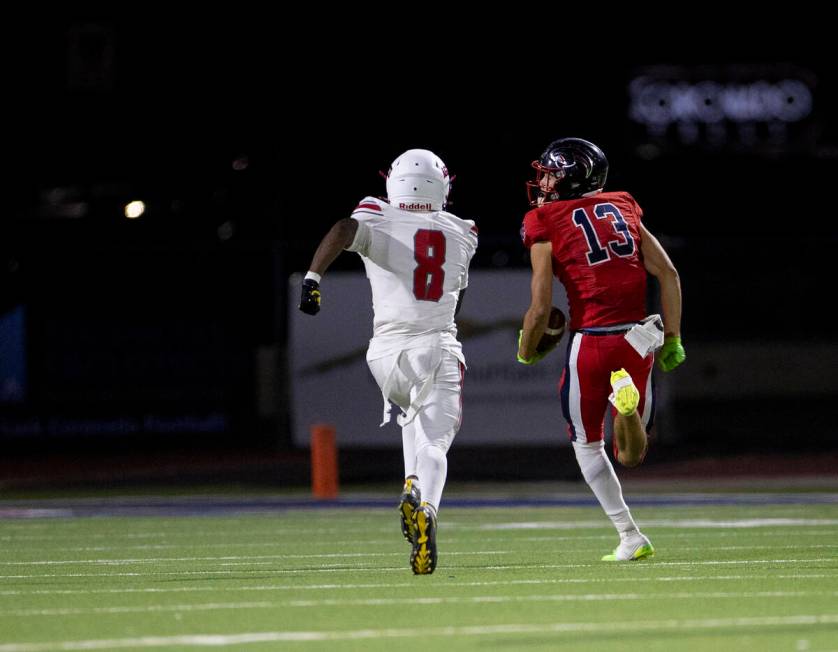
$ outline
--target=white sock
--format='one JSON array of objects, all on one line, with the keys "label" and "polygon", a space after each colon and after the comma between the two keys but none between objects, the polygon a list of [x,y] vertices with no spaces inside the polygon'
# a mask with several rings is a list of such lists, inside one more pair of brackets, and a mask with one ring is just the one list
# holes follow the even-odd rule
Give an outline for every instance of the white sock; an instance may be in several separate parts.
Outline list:
[{"label": "white sock", "polygon": [[422,492],[422,501],[427,503],[437,510],[439,506],[447,474],[447,458],[445,453],[434,445],[424,445],[416,454],[417,466],[417,472]]},{"label": "white sock", "polygon": [[604,442],[600,441],[586,444],[573,442],[576,458],[584,478],[598,500],[603,509],[614,525],[618,532],[625,533],[638,529],[623,498],[620,483],[604,450]]},{"label": "white sock", "polygon": [[416,476],[417,474],[415,443],[415,429],[412,423],[402,427],[404,467],[404,477]]}]

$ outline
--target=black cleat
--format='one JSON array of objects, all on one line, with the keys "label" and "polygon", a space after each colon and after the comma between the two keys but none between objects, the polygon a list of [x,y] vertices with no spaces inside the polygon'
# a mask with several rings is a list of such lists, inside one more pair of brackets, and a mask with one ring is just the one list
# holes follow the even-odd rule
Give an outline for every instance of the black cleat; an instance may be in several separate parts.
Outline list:
[{"label": "black cleat", "polygon": [[430,574],[434,572],[437,560],[436,534],[437,526],[437,519],[434,510],[426,503],[422,503],[419,508],[414,511],[413,522],[416,533],[410,558],[411,566],[414,574],[420,575],[425,574]]},{"label": "black cleat", "polygon": [[421,500],[421,493],[414,479],[407,479],[404,484],[403,493],[401,494],[398,508],[400,516],[402,533],[407,541],[412,544],[414,540],[415,527],[413,517],[415,510],[419,508]]}]

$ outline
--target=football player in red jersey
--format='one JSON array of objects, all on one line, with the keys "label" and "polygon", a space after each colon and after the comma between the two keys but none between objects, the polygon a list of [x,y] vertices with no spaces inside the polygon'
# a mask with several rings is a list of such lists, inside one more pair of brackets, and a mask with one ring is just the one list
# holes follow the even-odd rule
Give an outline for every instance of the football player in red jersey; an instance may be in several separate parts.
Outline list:
[{"label": "football player in red jersey", "polygon": [[[575,137],[553,141],[534,163],[536,178],[527,184],[532,209],[523,217],[522,236],[532,260],[531,300],[519,338],[518,362],[532,365],[544,356],[535,352],[547,322],[552,303],[552,282],[554,274],[566,289],[570,308],[568,356],[560,385],[561,404],[581,473],[620,534],[620,545],[602,560],[621,561],[640,559],[655,554],[649,539],[639,531],[623,498],[621,487],[603,445],[603,424],[609,401],[614,405],[614,455],[621,464],[631,467],[643,462],[647,446],[647,429],[651,426],[654,407],[654,389],[652,383],[653,350],[663,342],[657,357],[660,368],[669,372],[686,359],[680,337],[681,295],[679,275],[661,244],[641,223],[642,211],[630,193],[603,191],[609,166],[603,151],[593,143]],[[646,318],[647,273],[659,281],[663,318]]]}]

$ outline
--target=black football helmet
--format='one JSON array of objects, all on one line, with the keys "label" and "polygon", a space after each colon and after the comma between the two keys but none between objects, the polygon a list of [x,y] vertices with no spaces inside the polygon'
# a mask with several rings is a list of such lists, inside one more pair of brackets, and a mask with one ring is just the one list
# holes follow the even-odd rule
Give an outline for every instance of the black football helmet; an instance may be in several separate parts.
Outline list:
[{"label": "black football helmet", "polygon": [[[532,162],[532,166],[536,171],[535,179],[526,183],[530,205],[534,206],[557,200],[573,199],[603,188],[605,184],[608,171],[608,161],[602,150],[594,144],[583,139],[570,137],[555,140],[548,146],[539,159]],[[542,188],[542,181],[547,173],[554,175],[556,179],[555,183],[549,191]]]}]

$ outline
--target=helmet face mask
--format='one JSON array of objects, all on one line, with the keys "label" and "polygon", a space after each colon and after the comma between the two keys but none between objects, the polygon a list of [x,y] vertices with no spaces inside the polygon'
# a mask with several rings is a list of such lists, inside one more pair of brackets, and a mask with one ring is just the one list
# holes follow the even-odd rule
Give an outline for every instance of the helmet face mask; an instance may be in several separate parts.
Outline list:
[{"label": "helmet face mask", "polygon": [[412,149],[405,152],[394,160],[386,176],[386,185],[388,200],[394,207],[405,210],[430,212],[444,209],[447,202],[451,179],[444,162],[431,151],[422,149]]},{"label": "helmet face mask", "polygon": [[535,179],[526,183],[530,206],[538,206],[557,200],[575,199],[600,190],[604,187],[608,170],[608,162],[602,150],[591,142],[577,138],[564,138],[552,142],[538,159],[532,162],[532,166],[536,171]]}]

